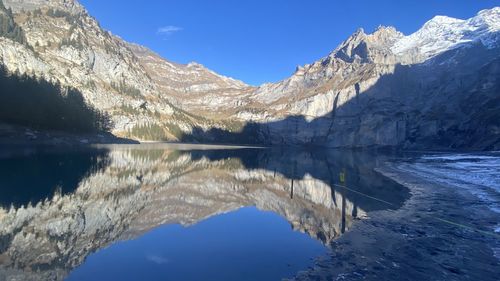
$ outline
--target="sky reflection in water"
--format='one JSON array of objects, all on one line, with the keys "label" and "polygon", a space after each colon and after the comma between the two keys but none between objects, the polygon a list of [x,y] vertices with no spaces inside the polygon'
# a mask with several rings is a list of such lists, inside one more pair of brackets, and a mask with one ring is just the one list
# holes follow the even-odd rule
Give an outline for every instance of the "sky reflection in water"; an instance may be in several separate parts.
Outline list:
[{"label": "sky reflection in water", "polygon": [[[2,244],[0,266],[0,276],[30,278],[34,275],[55,279],[84,280],[160,280],[279,280],[285,277],[292,277],[299,271],[313,265],[314,259],[327,251],[330,242],[349,230],[356,218],[364,218],[369,211],[400,207],[409,196],[409,191],[374,173],[373,168],[384,156],[372,154],[330,150],[248,149],[201,150],[195,147],[180,150],[160,145],[112,146],[95,149],[68,150],[52,149],[7,150],[0,152],[0,187],[8,191],[1,196],[0,224]],[[23,176],[22,167],[26,165],[28,173]]]}]

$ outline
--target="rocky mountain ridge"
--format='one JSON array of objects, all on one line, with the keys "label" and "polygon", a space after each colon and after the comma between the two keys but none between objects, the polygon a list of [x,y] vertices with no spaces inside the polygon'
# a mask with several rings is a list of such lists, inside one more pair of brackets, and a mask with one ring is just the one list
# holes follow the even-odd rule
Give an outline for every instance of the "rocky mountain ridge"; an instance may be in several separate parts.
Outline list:
[{"label": "rocky mountain ridge", "polygon": [[[392,27],[381,27],[371,34],[366,34],[361,28],[326,57],[312,64],[301,67],[289,78],[278,83],[262,85],[250,97],[266,106],[243,108],[237,115],[241,120],[254,120],[262,141],[274,144],[314,144],[333,147],[398,146],[412,148],[449,148],[492,149],[499,147],[500,142],[498,117],[500,111],[497,68],[500,44],[500,7],[479,12],[477,16],[467,20],[453,20],[439,16],[425,24],[423,28],[411,35],[405,36]],[[489,129],[476,131],[479,122]],[[438,108],[447,108],[440,116]],[[481,116],[484,109],[490,113]],[[475,81],[470,84],[463,81]]]},{"label": "rocky mountain ridge", "polygon": [[[98,108],[110,113],[115,125],[113,131],[116,135],[142,140],[146,139],[188,141],[222,141],[246,143],[256,142],[270,144],[309,144],[334,147],[399,146],[411,148],[457,148],[492,149],[500,145],[499,126],[493,113],[483,116],[474,110],[487,103],[492,113],[498,108],[498,81],[495,77],[500,38],[500,7],[480,11],[474,18],[463,20],[440,16],[433,18],[415,33],[406,36],[392,27],[379,27],[373,34],[366,34],[361,28],[322,60],[298,68],[291,77],[279,82],[252,87],[233,79],[219,75],[196,63],[185,65],[173,63],[144,47],[126,42],[102,29],[77,1],[73,0],[8,0],[3,3],[14,11],[14,20],[27,36],[25,45],[0,37],[0,60],[12,72],[27,73],[81,89],[87,100]],[[469,106],[467,118],[457,119],[436,115],[435,111],[446,99],[456,111],[468,101],[475,100]],[[470,126],[480,123],[485,124],[488,132],[484,138]],[[465,79],[487,84],[469,84],[456,87],[456,83]],[[486,72],[484,77],[477,77],[477,72]],[[452,141],[467,138],[468,142]],[[477,91],[482,93],[483,101],[478,96]],[[450,115],[460,115],[458,111]]]},{"label": "rocky mountain ridge", "polygon": [[[3,3],[14,12],[13,20],[20,26],[26,35],[26,44],[21,44],[7,38],[0,37],[0,60],[11,72],[30,75],[79,89],[90,103],[100,110],[110,113],[115,125],[113,132],[120,136],[143,139],[153,135],[160,139],[175,139],[181,131],[189,131],[194,125],[206,128],[224,125],[184,111],[172,105],[161,84],[156,84],[140,63],[138,57],[132,52],[133,45],[102,29],[97,21],[89,15],[77,1],[26,1],[10,0]],[[243,83],[216,75],[202,67],[193,64],[189,68],[193,76],[198,77],[210,74],[210,79],[216,78],[223,82],[236,87],[244,87]],[[196,81],[190,81],[183,85],[185,89],[200,87]],[[186,71],[183,67],[178,66],[178,72]]]},{"label": "rocky mountain ridge", "polygon": [[159,55],[148,49],[139,45],[133,44],[129,47],[137,57],[140,63],[160,89],[174,105],[184,110],[198,114],[211,119],[222,119],[231,115],[238,106],[241,105],[241,100],[250,95],[254,88],[249,86],[242,82],[228,77],[222,76],[212,71],[197,63],[190,63],[186,65],[173,63],[163,58]]},{"label": "rocky mountain ridge", "polygon": [[418,31],[397,41],[390,49],[397,55],[412,52],[418,52],[424,60],[441,53],[470,43],[479,41],[488,48],[493,48],[498,47],[498,33],[500,30],[500,24],[499,20],[500,8],[497,7],[490,10],[485,10],[481,11],[474,17],[467,20],[463,20],[444,16],[437,16],[430,20]]},{"label": "rocky mountain ridge", "polygon": [[[294,114],[315,117],[319,117],[333,110],[333,99],[329,99],[326,103],[330,108],[318,108],[314,105],[307,107],[304,103],[326,104],[320,97],[330,91],[350,91],[343,94],[339,102],[350,100],[354,95],[351,89],[356,83],[360,81],[359,93],[363,92],[382,76],[393,71],[397,65],[411,65],[424,62],[442,53],[461,47],[468,47],[478,43],[482,44],[488,49],[498,48],[500,44],[500,7],[489,10],[480,11],[477,16],[467,20],[461,20],[438,16],[426,23],[421,29],[410,35],[406,36],[392,27],[380,26],[373,34],[366,34],[362,28],[358,30],[325,58],[299,68],[291,77],[281,82],[273,84],[266,84],[257,89],[253,98],[268,104],[278,111],[284,108],[290,108],[283,115]],[[306,99],[312,95],[314,99]],[[280,103],[279,98],[285,99]]]}]

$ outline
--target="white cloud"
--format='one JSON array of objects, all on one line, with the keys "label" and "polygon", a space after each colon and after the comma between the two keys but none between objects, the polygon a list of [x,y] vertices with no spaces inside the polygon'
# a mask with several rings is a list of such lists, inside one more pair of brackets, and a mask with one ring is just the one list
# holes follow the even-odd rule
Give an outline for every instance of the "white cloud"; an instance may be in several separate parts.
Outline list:
[{"label": "white cloud", "polygon": [[158,34],[165,35],[167,36],[172,35],[172,34],[183,30],[183,28],[181,27],[169,25],[169,26],[160,27],[157,31]]},{"label": "white cloud", "polygon": [[152,262],[160,265],[169,263],[170,262],[169,259],[166,258],[161,256],[153,255],[149,255],[145,257],[150,261]]}]

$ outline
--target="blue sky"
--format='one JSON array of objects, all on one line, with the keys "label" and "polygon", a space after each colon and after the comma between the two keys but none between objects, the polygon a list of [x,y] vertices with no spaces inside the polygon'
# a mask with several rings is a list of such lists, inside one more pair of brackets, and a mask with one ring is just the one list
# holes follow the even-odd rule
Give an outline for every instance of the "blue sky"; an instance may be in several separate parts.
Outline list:
[{"label": "blue sky", "polygon": [[79,0],[101,24],[105,28],[127,40],[147,46],[169,60],[181,63],[196,61],[219,73],[236,78],[253,85],[281,80],[292,74],[296,66],[312,62],[328,54],[360,26],[370,33],[379,25],[391,25],[406,34],[412,33],[435,15],[445,15],[460,18],[468,18],[475,15],[479,10],[500,5],[498,0],[360,0],[355,1],[319,0],[105,0]]}]

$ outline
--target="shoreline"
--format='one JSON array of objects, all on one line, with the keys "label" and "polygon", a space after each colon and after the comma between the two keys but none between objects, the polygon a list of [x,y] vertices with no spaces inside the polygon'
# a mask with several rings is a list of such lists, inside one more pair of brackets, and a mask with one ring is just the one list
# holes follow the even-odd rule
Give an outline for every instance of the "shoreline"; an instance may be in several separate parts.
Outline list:
[{"label": "shoreline", "polygon": [[0,123],[0,145],[13,147],[18,146],[58,146],[60,145],[67,146],[101,144],[138,144],[139,142],[129,139],[118,137],[108,132],[82,133],[73,133],[60,131],[42,130],[38,130],[27,127]]},{"label": "shoreline", "polygon": [[160,146],[169,145],[178,149],[184,149],[185,147],[198,148],[203,150],[210,149],[235,149],[248,148],[261,149],[285,147],[296,147],[302,149],[310,149],[315,150],[322,149],[343,150],[364,151],[397,152],[406,154],[419,153],[488,153],[496,151],[453,149],[447,149],[443,148],[437,149],[432,147],[427,150],[404,149],[403,147],[389,147],[385,146],[377,147],[334,147],[312,146],[278,145],[226,143],[210,142],[206,143],[165,141],[159,141],[137,140],[120,137],[108,132],[80,133],[75,133],[59,131],[43,130],[39,130],[24,126],[13,125],[4,123],[0,123],[0,146],[56,146],[61,145],[65,146],[94,145],[119,145],[123,144],[136,145],[156,145]]},{"label": "shoreline", "polygon": [[479,199],[466,191],[425,179],[399,168],[397,164],[388,162],[383,164],[375,170],[384,176],[410,189],[411,196],[400,209],[393,211],[387,210],[368,213],[369,219],[358,221],[351,230],[331,244],[332,251],[326,256],[318,258],[313,268],[298,274],[294,280],[483,280],[497,280],[500,258],[494,250],[500,247],[500,235],[493,231],[498,216],[483,205],[478,203]]},{"label": "shoreline", "polygon": [[205,143],[195,143],[179,142],[157,141],[139,141],[138,145],[139,144],[149,147],[162,147],[166,146],[174,148],[180,150],[193,149],[193,148],[202,150],[231,149],[266,149],[270,147],[264,146],[249,145],[229,144]]}]

